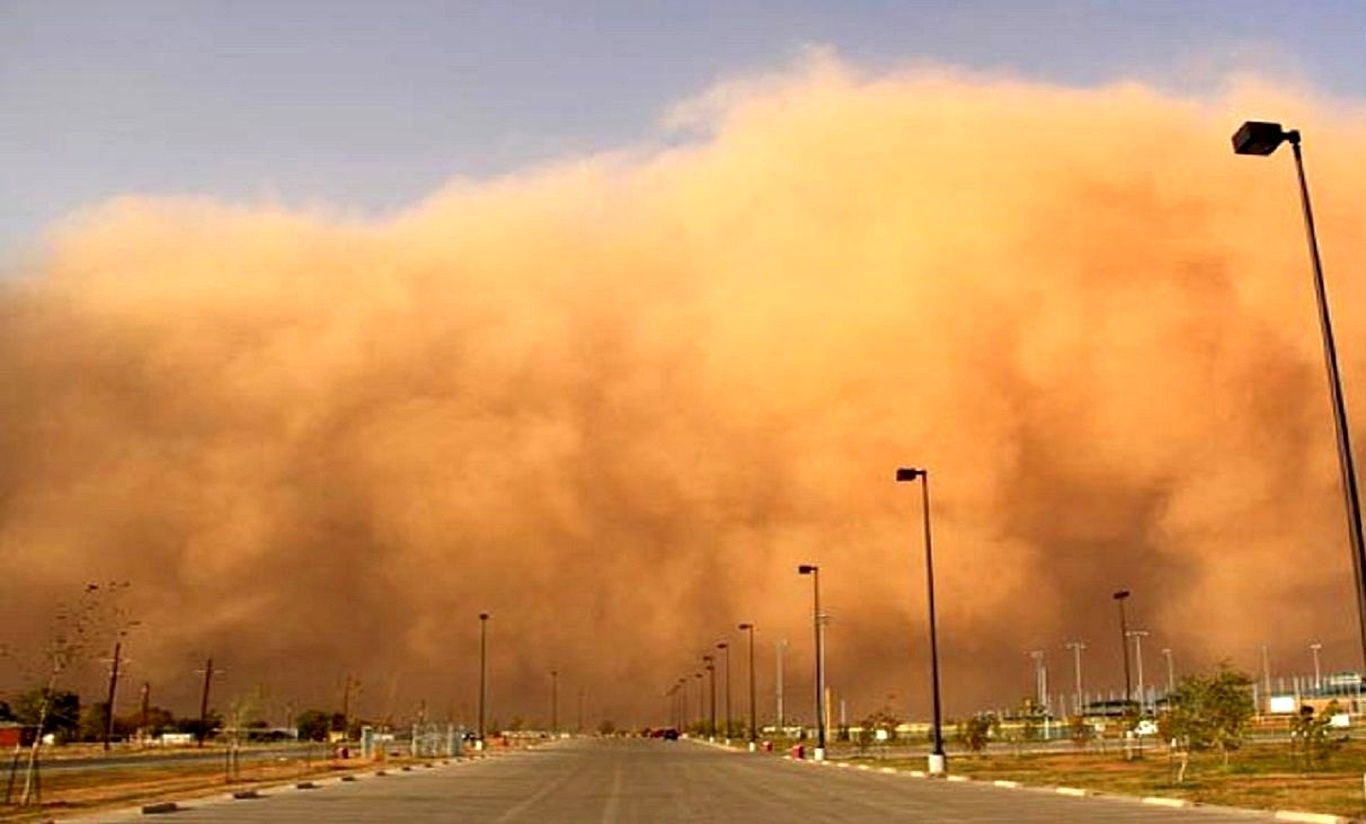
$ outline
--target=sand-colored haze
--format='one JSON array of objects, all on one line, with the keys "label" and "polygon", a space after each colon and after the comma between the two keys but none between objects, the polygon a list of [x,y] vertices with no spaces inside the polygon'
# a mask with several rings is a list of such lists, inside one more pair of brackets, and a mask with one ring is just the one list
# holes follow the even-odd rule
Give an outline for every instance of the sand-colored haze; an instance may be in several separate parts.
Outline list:
[{"label": "sand-colored haze", "polygon": [[344,671],[361,677],[363,712],[469,711],[479,610],[493,612],[494,717],[544,717],[550,667],[561,670],[566,719],[582,685],[593,717],[660,721],[660,692],[741,619],[758,623],[765,693],[774,638],[789,637],[789,706],[808,717],[809,585],[794,564],[820,562],[829,612],[831,681],[861,714],[886,701],[923,712],[924,610],[918,489],[891,482],[897,464],[932,468],[946,682],[952,712],[1012,702],[1032,687],[1027,649],[1046,648],[1065,684],[1064,640],[1086,639],[1088,678],[1110,687],[1119,673],[1110,589],[1130,586],[1135,620],[1161,646],[1191,666],[1230,656],[1250,668],[1267,642],[1283,668],[1307,669],[1305,644],[1322,639],[1328,667],[1352,667],[1356,630],[1329,412],[1290,158],[1235,158],[1227,137],[1244,116],[1282,118],[1304,128],[1349,394],[1359,422],[1366,403],[1363,285],[1366,117],[1253,84],[1199,103],[1132,86],[1074,90],[927,70],[871,77],[822,61],[795,75],[726,90],[700,105],[706,133],[685,147],[588,158],[489,183],[456,182],[397,218],[379,222],[185,199],[126,198],[99,206],[56,232],[46,260],[0,292],[0,567],[0,640],[36,646],[52,605],[88,579],[130,579],[129,606],[144,623],[129,640],[132,671],[188,710],[197,659],[212,653],[225,669],[224,696],[265,683],[282,704],[333,703]]}]

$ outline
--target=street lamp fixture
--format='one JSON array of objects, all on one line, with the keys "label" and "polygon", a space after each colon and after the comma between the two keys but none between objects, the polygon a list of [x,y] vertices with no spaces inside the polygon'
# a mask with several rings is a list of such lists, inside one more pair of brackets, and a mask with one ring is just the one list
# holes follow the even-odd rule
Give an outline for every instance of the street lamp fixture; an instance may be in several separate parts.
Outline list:
[{"label": "street lamp fixture", "polygon": [[1290,143],[1296,167],[1303,218],[1306,231],[1326,367],[1328,373],[1331,403],[1333,410],[1339,464],[1355,581],[1363,662],[1366,663],[1366,542],[1363,538],[1362,516],[1347,415],[1314,220],[1301,149],[1301,136],[1298,130],[1284,130],[1279,123],[1247,121],[1237,130],[1232,139],[1235,154],[1269,156],[1284,142]]},{"label": "street lamp fixture", "polygon": [[943,774],[946,769],[946,758],[943,742],[936,617],[928,470],[923,468],[905,467],[896,469],[895,478],[896,482],[910,482],[921,480],[923,525],[928,601],[932,691],[933,727],[933,751],[928,760],[928,770],[931,775]]},{"label": "street lamp fixture", "polygon": [[824,660],[822,615],[820,605],[819,569],[817,565],[803,564],[798,566],[798,573],[802,575],[811,575],[813,579],[813,621],[815,636],[815,666],[816,676],[815,681],[817,728],[818,733],[817,744],[814,754],[814,760],[821,761],[825,759],[826,741],[824,679],[823,660]]},{"label": "street lamp fixture", "polygon": [[738,625],[739,630],[747,632],[748,640],[749,707],[749,748],[751,752],[755,751],[757,739],[755,669],[754,658],[754,633],[755,627],[753,623],[746,622]]}]

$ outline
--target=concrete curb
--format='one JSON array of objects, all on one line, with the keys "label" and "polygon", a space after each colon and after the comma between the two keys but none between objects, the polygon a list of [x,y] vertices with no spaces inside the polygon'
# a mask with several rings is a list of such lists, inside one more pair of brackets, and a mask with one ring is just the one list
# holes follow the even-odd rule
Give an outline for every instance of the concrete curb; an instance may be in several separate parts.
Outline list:
[{"label": "concrete curb", "polygon": [[1090,791],[1084,789],[1071,787],[1056,787],[1054,791],[1058,794],[1076,797],[1084,797],[1090,795]]},{"label": "concrete curb", "polygon": [[998,787],[1011,788],[1018,788],[1022,785],[1020,782],[1011,780],[993,780],[993,785]]},{"label": "concrete curb", "polygon": [[1347,824],[1355,819],[1329,814],[1314,813],[1285,810],[1277,810],[1274,816],[1275,819],[1284,821],[1303,822],[1307,824]]},{"label": "concrete curb", "polygon": [[1175,798],[1154,796],[1147,796],[1140,799],[1142,803],[1152,805],[1168,807],[1186,807],[1191,806],[1191,802],[1187,800]]}]

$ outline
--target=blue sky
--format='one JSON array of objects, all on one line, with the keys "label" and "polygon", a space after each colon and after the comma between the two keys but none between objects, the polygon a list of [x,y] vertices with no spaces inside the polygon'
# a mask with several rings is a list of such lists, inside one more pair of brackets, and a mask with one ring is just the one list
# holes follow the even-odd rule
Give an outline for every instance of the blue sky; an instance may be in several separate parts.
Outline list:
[{"label": "blue sky", "polygon": [[257,2],[6,0],[0,9],[0,261],[33,251],[44,226],[74,209],[120,193],[207,194],[234,201],[272,197],[291,205],[323,201],[352,214],[383,214],[413,202],[455,175],[488,177],[552,158],[621,146],[658,136],[658,118],[670,104],[729,77],[783,66],[811,45],[829,46],[854,63],[875,68],[926,59],[1076,86],[1134,77],[1181,91],[1200,91],[1229,69],[1262,65],[1329,94],[1366,99],[1366,2],[1159,2],[707,2],[367,2],[292,0]]}]

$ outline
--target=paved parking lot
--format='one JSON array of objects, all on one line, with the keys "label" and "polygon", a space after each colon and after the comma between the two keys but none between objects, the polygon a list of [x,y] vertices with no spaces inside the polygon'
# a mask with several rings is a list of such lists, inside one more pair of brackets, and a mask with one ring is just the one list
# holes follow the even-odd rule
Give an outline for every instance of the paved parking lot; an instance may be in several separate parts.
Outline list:
[{"label": "paved parking lot", "polygon": [[[979,782],[948,782],[880,772],[792,762],[770,755],[739,753],[687,742],[628,739],[577,739],[481,760],[343,783],[330,781],[311,791],[284,787],[252,800],[219,799],[194,802],[163,818],[178,822],[502,822],[877,822],[1209,822],[1267,821],[1269,816],[1198,808],[1170,809],[1126,799],[1063,796],[1046,790],[999,787]],[[132,812],[82,820],[117,821],[144,817]]]}]

